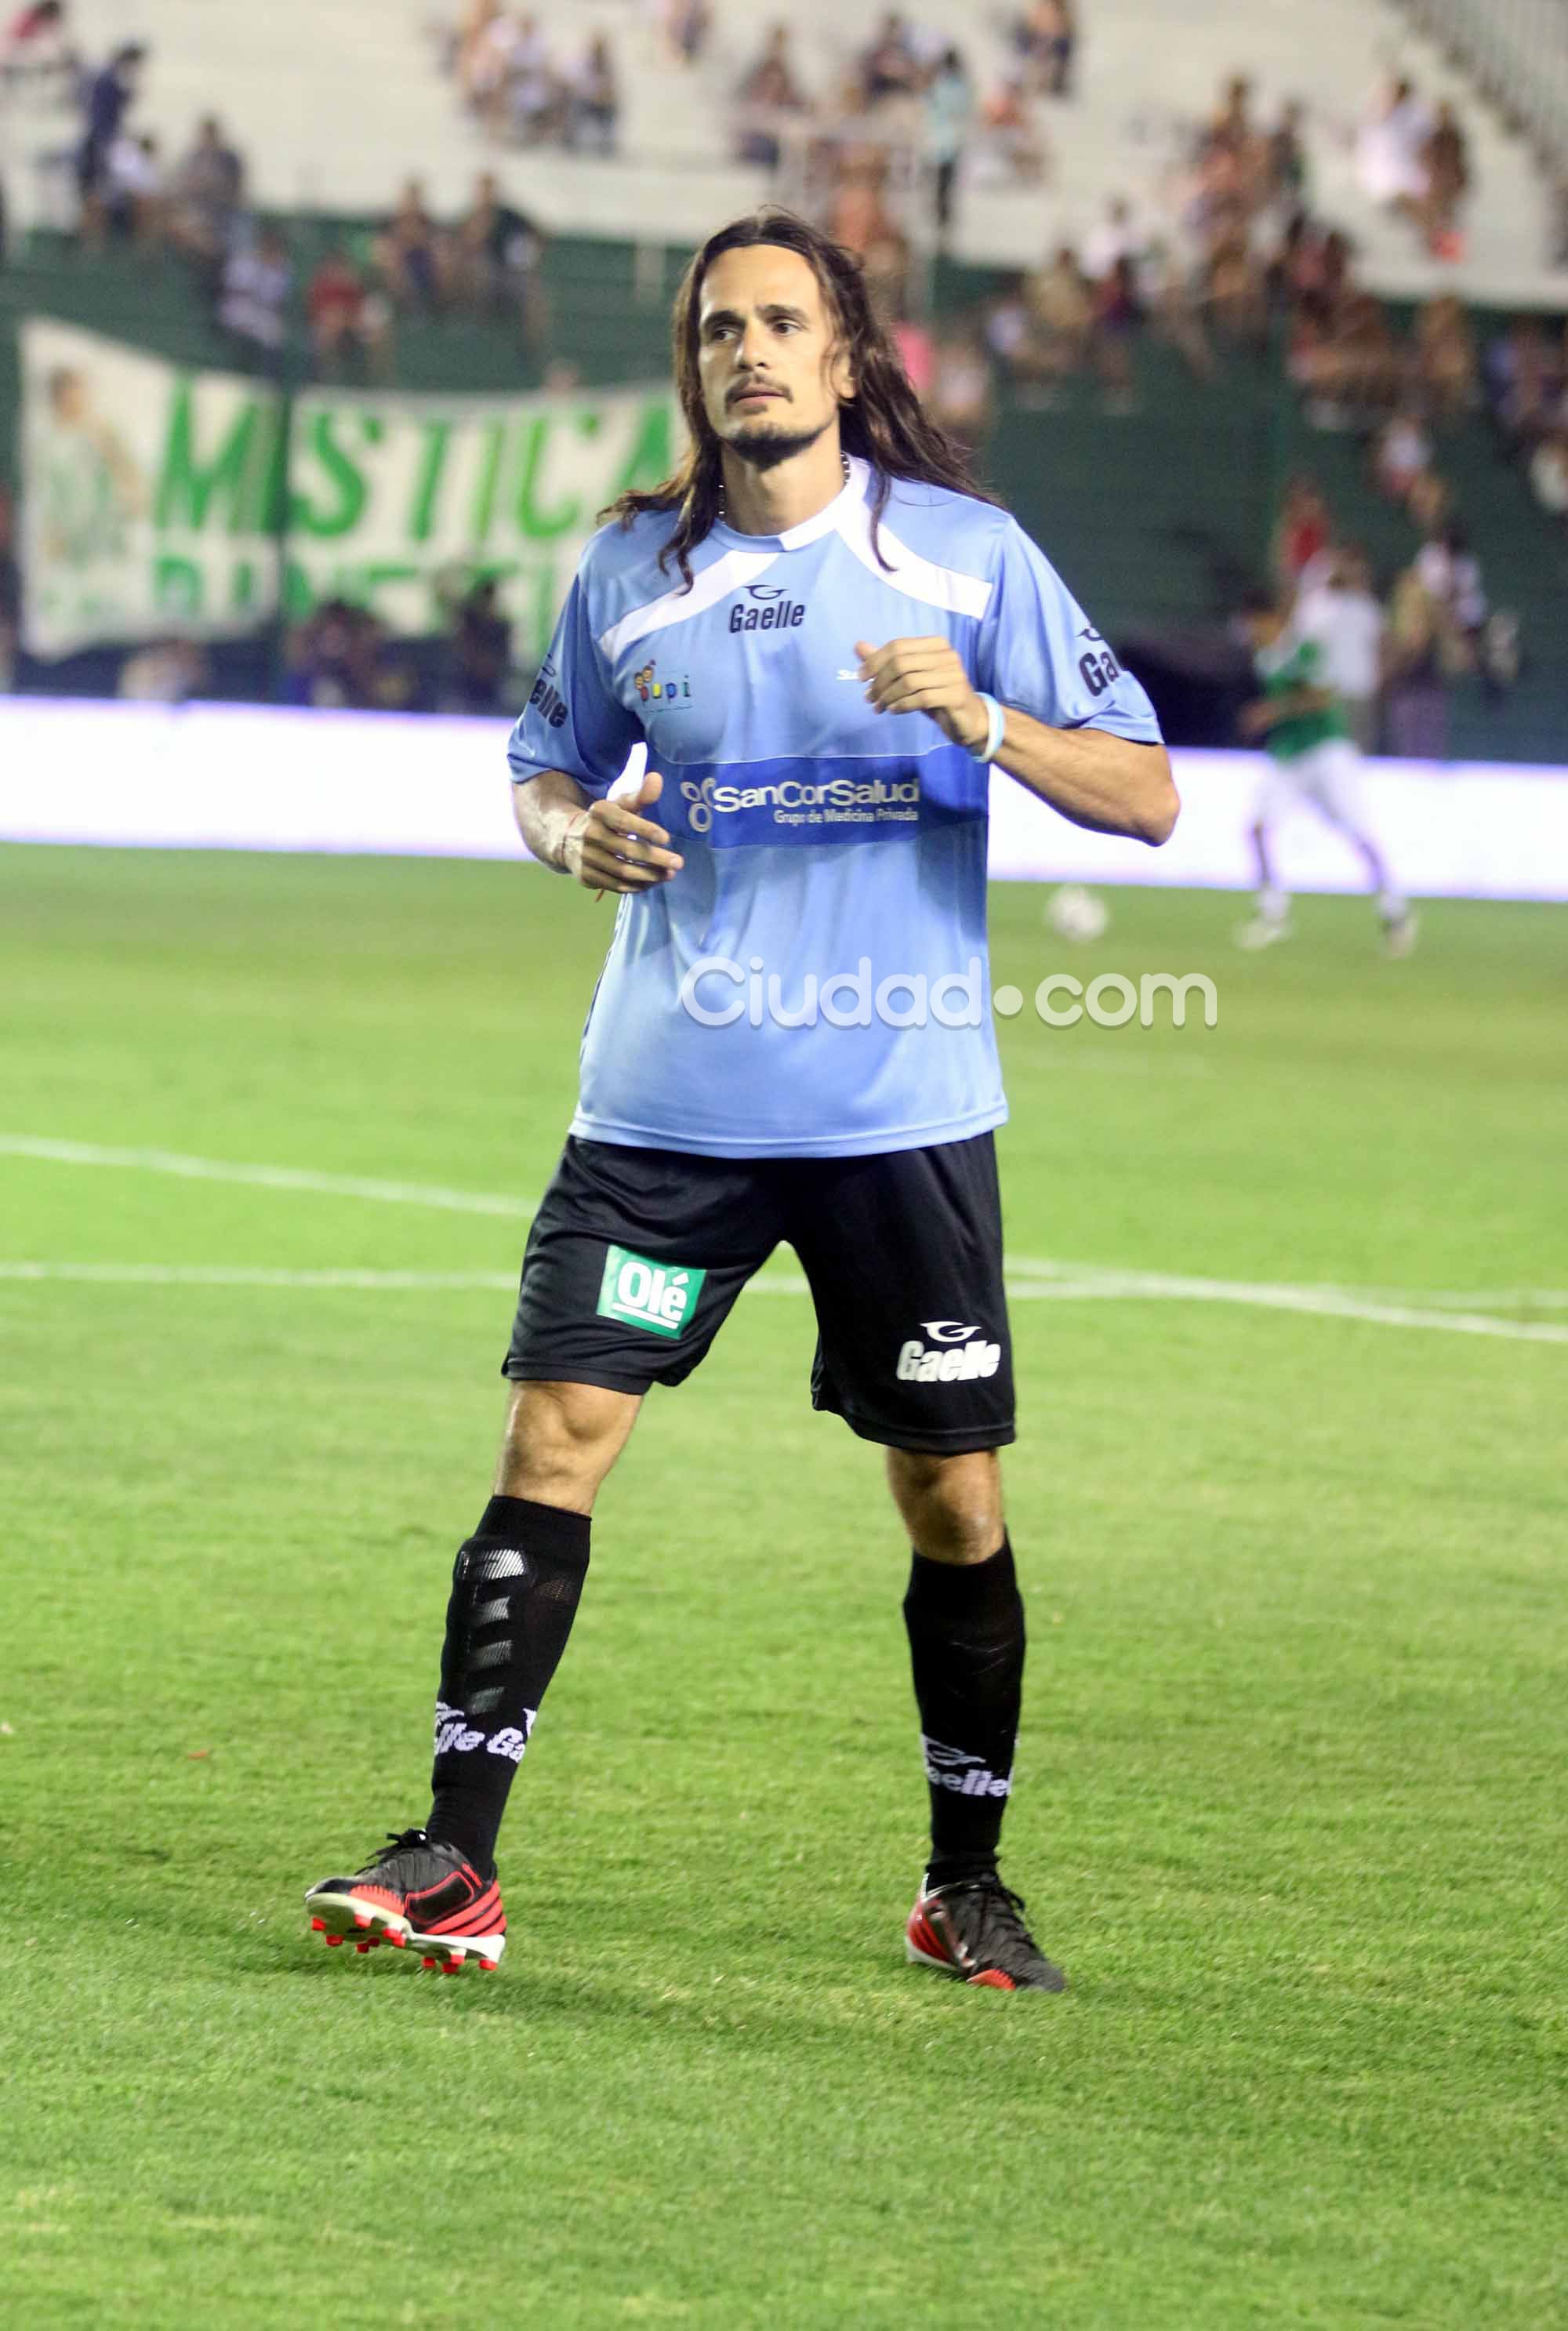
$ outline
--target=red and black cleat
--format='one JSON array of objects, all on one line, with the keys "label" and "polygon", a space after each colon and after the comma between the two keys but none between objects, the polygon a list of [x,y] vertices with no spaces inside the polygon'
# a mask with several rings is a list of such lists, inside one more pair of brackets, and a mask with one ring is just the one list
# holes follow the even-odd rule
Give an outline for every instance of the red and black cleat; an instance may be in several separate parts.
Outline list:
[{"label": "red and black cleat", "polygon": [[331,1877],[309,1889],[305,1898],[313,1931],[322,1934],[329,1947],[353,1938],[357,1952],[366,1954],[383,1943],[401,1950],[413,1946],[420,1953],[423,1966],[457,1974],[470,1958],[482,1969],[494,1971],[505,1949],[506,1919],[497,1880],[483,1879],[453,1846],[430,1839],[422,1829],[390,1836],[387,1847],[353,1877]]},{"label": "red and black cleat", "polygon": [[1068,1987],[1064,1972],[1042,1955],[1023,1922],[1024,1902],[993,1876],[932,1889],[924,1883],[905,1927],[906,1955],[909,1961],[929,1965],[972,1985],[1007,1991],[1032,1989],[1060,1993]]}]

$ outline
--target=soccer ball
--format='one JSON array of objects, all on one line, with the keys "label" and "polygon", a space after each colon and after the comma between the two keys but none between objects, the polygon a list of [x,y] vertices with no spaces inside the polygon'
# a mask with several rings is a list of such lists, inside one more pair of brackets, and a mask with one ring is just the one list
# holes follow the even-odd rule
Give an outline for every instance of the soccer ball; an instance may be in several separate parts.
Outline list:
[{"label": "soccer ball", "polygon": [[1100,897],[1079,885],[1064,885],[1054,890],[1047,902],[1044,918],[1060,938],[1076,943],[1088,943],[1102,937],[1109,925],[1108,910]]}]

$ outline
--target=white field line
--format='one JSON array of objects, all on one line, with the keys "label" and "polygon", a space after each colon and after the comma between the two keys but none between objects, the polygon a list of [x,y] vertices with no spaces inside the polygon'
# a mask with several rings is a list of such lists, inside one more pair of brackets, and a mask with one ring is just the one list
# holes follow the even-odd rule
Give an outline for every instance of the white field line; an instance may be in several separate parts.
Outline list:
[{"label": "white field line", "polygon": [[115,1147],[28,1136],[0,1134],[0,1155],[79,1166],[140,1170],[177,1177],[332,1195],[380,1203],[416,1205],[456,1212],[529,1219],[535,1208],[524,1198],[444,1188],[441,1186],[335,1175],[284,1166],[223,1161],[154,1149]]},{"label": "white field line", "polygon": [[[1036,1277],[1008,1281],[1009,1300],[1168,1300],[1228,1303],[1391,1327],[1433,1329],[1506,1339],[1568,1345],[1568,1325],[1516,1321],[1475,1314],[1421,1309],[1359,1299],[1339,1289],[1268,1285],[1108,1271],[1069,1278]],[[0,1262],[0,1282],[59,1281],[92,1284],[280,1289],[294,1290],[452,1291],[511,1292],[515,1275],[492,1272],[439,1272],[271,1269],[261,1267],[87,1264],[33,1261]],[[808,1291],[804,1279],[772,1274],[751,1281],[746,1293],[796,1296]]]},{"label": "white field line", "polygon": [[[1231,1281],[1116,1270],[1044,1259],[1013,1257],[1008,1286],[1010,1299],[1164,1300],[1221,1302],[1376,1324],[1548,1343],[1568,1343],[1568,1327],[1496,1317],[1459,1307],[1478,1299],[1445,1294],[1399,1300],[1368,1290]],[[526,1220],[534,1209],[517,1196],[318,1173],[304,1169],[215,1160],[153,1149],[114,1147],[39,1137],[0,1134],[0,1154],[58,1163],[141,1170],[171,1175]],[[450,1291],[508,1289],[515,1282],[504,1274],[336,1270],[292,1271],[240,1266],[102,1265],[22,1261],[0,1265],[0,1279],[75,1280],[83,1282]],[[751,1283],[756,1293],[803,1294],[806,1282],[797,1276],[772,1275]],[[1555,1308],[1568,1303],[1563,1294],[1541,1292],[1492,1299]]]},{"label": "white field line", "polygon": [[255,1266],[128,1264],[24,1261],[0,1262],[0,1282],[58,1281],[100,1285],[225,1287],[317,1290],[426,1291],[516,1291],[518,1274],[491,1271],[446,1272],[339,1269],[293,1269]]}]

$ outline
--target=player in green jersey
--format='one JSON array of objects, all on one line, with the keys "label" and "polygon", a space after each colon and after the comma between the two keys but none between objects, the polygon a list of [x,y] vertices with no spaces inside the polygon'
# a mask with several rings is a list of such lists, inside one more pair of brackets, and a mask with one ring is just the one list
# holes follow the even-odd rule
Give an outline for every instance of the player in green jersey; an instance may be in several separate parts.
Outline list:
[{"label": "player in green jersey", "polygon": [[1367,829],[1360,796],[1361,754],[1353,740],[1345,709],[1326,680],[1322,649],[1316,641],[1293,633],[1286,613],[1266,594],[1250,597],[1243,613],[1262,694],[1243,709],[1240,725],[1244,737],[1260,740],[1269,758],[1248,828],[1259,879],[1256,913],[1237,930],[1238,944],[1254,950],[1291,936],[1288,897],[1278,882],[1269,844],[1272,831],[1295,810],[1306,804],[1343,832],[1365,866],[1389,955],[1409,955],[1415,942],[1416,920]]}]

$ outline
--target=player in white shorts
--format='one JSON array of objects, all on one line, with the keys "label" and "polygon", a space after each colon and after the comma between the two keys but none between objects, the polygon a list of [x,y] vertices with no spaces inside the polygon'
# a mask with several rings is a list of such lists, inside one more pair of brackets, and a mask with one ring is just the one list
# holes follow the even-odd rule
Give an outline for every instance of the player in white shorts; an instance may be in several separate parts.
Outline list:
[{"label": "player in white shorts", "polygon": [[1269,757],[1248,827],[1259,879],[1256,913],[1236,929],[1237,943],[1249,949],[1261,948],[1290,936],[1289,899],[1277,880],[1269,846],[1272,831],[1297,809],[1306,804],[1342,832],[1365,864],[1389,955],[1408,955],[1415,944],[1416,920],[1368,831],[1361,797],[1362,756],[1351,737],[1344,708],[1325,678],[1323,651],[1317,641],[1292,634],[1285,614],[1264,594],[1250,600],[1244,613],[1263,694],[1243,709],[1240,725],[1244,736],[1261,739]]}]

